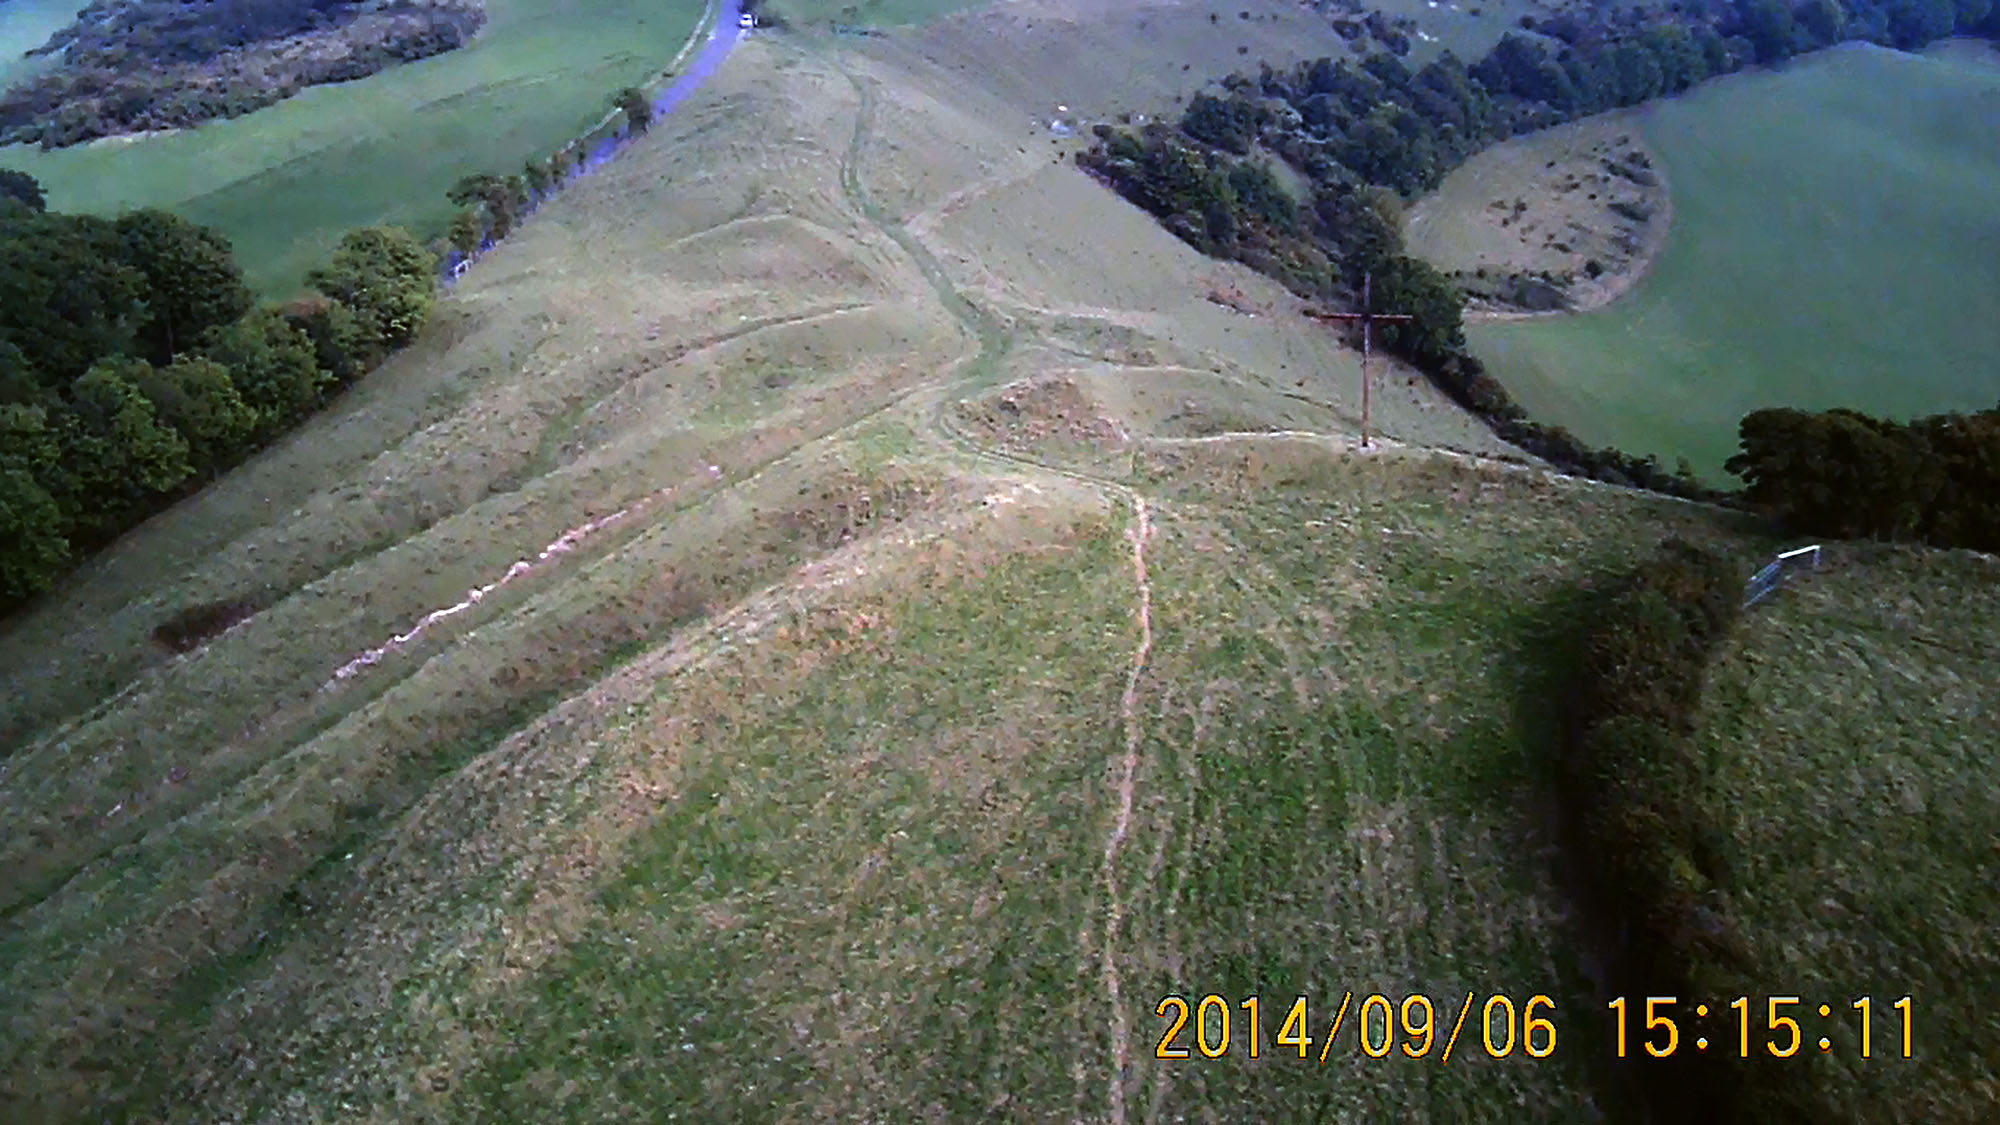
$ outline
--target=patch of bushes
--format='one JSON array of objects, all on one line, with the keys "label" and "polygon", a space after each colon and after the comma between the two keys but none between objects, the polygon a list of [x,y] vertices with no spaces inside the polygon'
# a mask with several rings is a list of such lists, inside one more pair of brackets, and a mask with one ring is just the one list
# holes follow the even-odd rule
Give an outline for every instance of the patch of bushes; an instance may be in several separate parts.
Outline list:
[{"label": "patch of bushes", "polygon": [[1093,127],[1100,143],[1075,157],[1079,165],[1153,215],[1168,229],[1207,255],[1249,262],[1302,295],[1316,297],[1329,293],[1338,275],[1323,247],[1300,235],[1308,221],[1266,164],[1189,144],[1177,130],[1154,122],[1135,133],[1102,124]]}]

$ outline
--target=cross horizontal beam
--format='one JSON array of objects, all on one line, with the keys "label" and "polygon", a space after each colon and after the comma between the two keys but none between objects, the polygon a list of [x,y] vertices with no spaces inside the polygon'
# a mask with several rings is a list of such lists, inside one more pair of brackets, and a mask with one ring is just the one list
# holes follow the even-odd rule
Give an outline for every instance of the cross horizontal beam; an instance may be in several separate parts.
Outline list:
[{"label": "cross horizontal beam", "polygon": [[1412,314],[1357,313],[1335,313],[1307,310],[1303,314],[1314,319],[1329,320],[1375,320],[1408,321],[1416,319]]}]

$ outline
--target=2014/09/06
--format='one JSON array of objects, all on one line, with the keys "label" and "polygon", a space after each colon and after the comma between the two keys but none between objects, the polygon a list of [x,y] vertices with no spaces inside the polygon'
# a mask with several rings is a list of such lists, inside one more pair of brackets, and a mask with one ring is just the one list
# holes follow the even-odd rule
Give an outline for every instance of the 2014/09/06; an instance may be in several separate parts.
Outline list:
[{"label": "2014/09/06", "polygon": [[[1193,1002],[1182,994],[1162,997],[1154,1013],[1166,1022],[1153,1054],[1158,1060],[1219,1059],[1234,1051],[1255,1060],[1264,1056],[1264,998],[1253,995],[1234,1003],[1219,994],[1208,994]],[[1382,993],[1363,997],[1356,1016],[1358,1047],[1370,1059],[1383,1059],[1398,1049],[1407,1059],[1427,1058],[1443,1038],[1440,1065],[1450,1062],[1477,994],[1466,993],[1447,1036],[1439,1036],[1438,1008],[1426,994],[1410,994],[1398,1004]],[[1532,1058],[1547,1058],[1556,1048],[1555,1003],[1546,995],[1534,994],[1521,1006],[1505,994],[1493,994],[1484,1002],[1476,1045],[1495,1060],[1520,1052]],[[1323,1037],[1315,1041],[1310,999],[1300,994],[1290,1002],[1274,1040],[1279,1049],[1306,1060],[1317,1042],[1319,1063],[1324,1064],[1353,1007],[1354,992],[1345,991]]]}]

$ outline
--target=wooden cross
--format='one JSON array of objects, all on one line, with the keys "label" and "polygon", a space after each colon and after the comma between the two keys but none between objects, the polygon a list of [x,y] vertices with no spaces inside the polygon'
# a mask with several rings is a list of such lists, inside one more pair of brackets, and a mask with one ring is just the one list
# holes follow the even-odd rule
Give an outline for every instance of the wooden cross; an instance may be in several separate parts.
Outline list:
[{"label": "wooden cross", "polygon": [[1363,356],[1361,368],[1362,393],[1361,444],[1364,449],[1370,445],[1370,392],[1369,363],[1372,347],[1372,325],[1376,320],[1397,321],[1411,321],[1415,318],[1409,314],[1379,314],[1371,312],[1372,275],[1365,273],[1361,304],[1363,312],[1355,313],[1335,313],[1307,310],[1305,315],[1322,320],[1350,321],[1359,320],[1363,328]]}]

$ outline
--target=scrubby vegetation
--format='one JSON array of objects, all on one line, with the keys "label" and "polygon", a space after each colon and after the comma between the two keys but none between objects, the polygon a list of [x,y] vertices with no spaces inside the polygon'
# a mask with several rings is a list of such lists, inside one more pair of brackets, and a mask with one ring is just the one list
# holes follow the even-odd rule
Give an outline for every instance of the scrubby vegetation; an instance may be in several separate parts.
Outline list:
[{"label": "scrubby vegetation", "polygon": [[599,159],[617,144],[647,131],[655,115],[650,94],[644,88],[628,86],[614,92],[606,122],[547,157],[528,159],[519,172],[512,174],[485,172],[464,176],[445,193],[450,202],[458,206],[442,237],[432,241],[431,250],[450,271],[504,240],[530,212],[563,188],[594,159]]},{"label": "scrubby vegetation", "polygon": [[[1752,952],[1730,904],[1731,856],[1709,773],[1694,740],[1707,670],[1738,620],[1742,578],[1728,559],[1712,551],[1671,540],[1604,598],[1583,647],[1582,661],[1568,696],[1559,786],[1572,853],[1578,857],[1583,895],[1606,934],[1616,935],[1613,992],[1628,996],[1718,997],[1758,993]],[[1797,1071],[1770,1059],[1742,1059],[1726,1051],[1710,1056],[1683,1051],[1646,1068],[1640,1075],[1655,1106],[1677,1120],[1760,1121],[1826,1119]],[[1627,1013],[1628,1036],[1638,1023]]]},{"label": "scrubby vegetation", "polygon": [[105,136],[190,126],[205,120],[238,116],[282,100],[309,86],[360,78],[400,62],[429,57],[466,44],[485,22],[483,10],[473,0],[392,0],[387,4],[349,0],[227,0],[197,5],[174,0],[93,0],[72,23],[30,54],[61,54],[61,64],[0,94],[0,144],[38,142],[45,148],[58,148]]},{"label": "scrubby vegetation", "polygon": [[432,306],[435,260],[411,235],[393,227],[352,231],[329,263],[307,279],[325,297],[278,307],[255,307],[225,238],[165,211],[146,209],[110,219],[45,212],[8,194],[0,200],[0,606],[46,590],[77,558],[233,466],[298,422],[420,330]]},{"label": "scrubby vegetation", "polygon": [[[1567,14],[1531,24],[1535,35],[1509,34],[1487,55],[1469,66],[1448,52],[1413,72],[1393,51],[1377,51],[1357,61],[1327,59],[1223,79],[1224,93],[1195,96],[1176,127],[1155,124],[1135,131],[1099,126],[1097,145],[1078,161],[1203,252],[1242,260],[1305,295],[1356,303],[1363,274],[1375,276],[1375,310],[1413,313],[1413,325],[1385,327],[1383,340],[1511,442],[1562,467],[1599,479],[1718,501],[1724,494],[1697,484],[1686,465],[1669,474],[1655,460],[1586,446],[1567,430],[1535,423],[1463,345],[1462,296],[1440,272],[1403,254],[1393,216],[1397,198],[1428,191],[1476,150],[1511,136],[1680,91],[1714,76],[1855,37],[1910,49],[1952,32],[2000,31],[2000,17],[1985,0],[1900,0],[1885,9],[1867,0],[1824,0],[1792,11],[1777,0],[1741,0],[1715,8],[1635,9],[1621,13]],[[1313,196],[1304,202],[1275,201],[1243,185],[1268,179],[1260,163],[1262,150],[1274,153],[1311,178]]]},{"label": "scrubby vegetation", "polygon": [[1748,482],[1744,498],[1800,533],[1846,538],[1869,537],[2000,552],[2000,407],[1970,415],[1947,413],[1900,423],[1841,409],[1818,413],[1787,409],[1761,410],[1744,417],[1740,429],[1741,451],[1727,463],[1728,469]]},{"label": "scrubby vegetation", "polygon": [[[1728,879],[1720,831],[1700,800],[1702,766],[1691,751],[1690,736],[1707,665],[1737,617],[1740,578],[1723,557],[1679,542],[1670,542],[1604,598],[1584,645],[1582,661],[1567,702],[1559,785],[1573,853],[1580,858],[1585,895],[1619,939],[1621,990],[1641,995],[1705,995],[1698,965],[1742,962],[1741,941],[1729,923],[1721,891]],[[1713,1067],[1684,1065],[1667,1088],[1686,1111],[1715,1112],[1727,1101]]]}]

